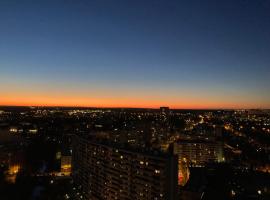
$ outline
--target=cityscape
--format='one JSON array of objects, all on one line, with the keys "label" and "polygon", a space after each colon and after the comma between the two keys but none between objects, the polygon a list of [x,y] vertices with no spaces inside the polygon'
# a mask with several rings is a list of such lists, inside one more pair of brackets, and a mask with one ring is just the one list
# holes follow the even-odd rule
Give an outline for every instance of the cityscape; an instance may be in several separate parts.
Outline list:
[{"label": "cityscape", "polygon": [[169,0],[146,0],[56,0],[38,1],[0,0],[0,200],[270,200],[270,31],[270,1],[266,0]]},{"label": "cityscape", "polygon": [[164,107],[157,109],[116,109],[37,107],[2,107],[0,112],[1,162],[1,199],[121,199],[228,199],[268,199],[270,195],[270,160],[269,156],[270,110],[177,110]]}]

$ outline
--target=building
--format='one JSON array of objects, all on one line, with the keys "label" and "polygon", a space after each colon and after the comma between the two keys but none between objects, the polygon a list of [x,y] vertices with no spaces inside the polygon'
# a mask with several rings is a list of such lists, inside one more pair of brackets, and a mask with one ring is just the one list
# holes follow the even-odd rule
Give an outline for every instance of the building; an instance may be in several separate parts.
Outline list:
[{"label": "building", "polygon": [[160,107],[160,110],[161,114],[168,115],[170,111],[169,107]]},{"label": "building", "polygon": [[215,139],[205,138],[206,139],[190,138],[189,139],[185,138],[187,139],[182,139],[174,144],[174,146],[173,150],[176,155],[178,155],[179,159],[179,177],[178,183],[181,185],[185,185],[189,178],[189,167],[203,167],[208,163],[222,162],[226,159],[224,159],[223,146],[222,142],[214,140]]},{"label": "building", "polygon": [[120,148],[115,145],[90,139],[83,138],[79,136],[74,136],[73,149],[72,172],[75,183],[81,187],[86,198],[91,200],[102,199],[106,200],[113,199],[130,199],[159,200],[163,199],[170,200],[176,200],[178,195],[177,190],[177,178],[178,168],[177,157],[171,154],[153,153],[146,152],[124,148]]},{"label": "building", "polygon": [[224,161],[223,151],[223,147],[222,143],[214,141],[196,140],[183,140],[185,141],[181,141],[174,144],[174,153],[178,155],[180,159],[186,162],[191,166],[197,167],[201,167],[205,166],[206,163],[213,162],[220,162]]},{"label": "building", "polygon": [[61,156],[61,173],[62,173],[66,175],[70,175],[71,171],[71,163],[72,159],[71,156]]}]

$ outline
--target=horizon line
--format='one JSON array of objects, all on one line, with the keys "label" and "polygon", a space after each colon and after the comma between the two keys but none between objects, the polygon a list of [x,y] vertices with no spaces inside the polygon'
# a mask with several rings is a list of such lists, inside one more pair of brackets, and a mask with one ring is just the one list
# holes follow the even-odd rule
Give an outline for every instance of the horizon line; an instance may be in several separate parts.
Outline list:
[{"label": "horizon line", "polygon": [[174,110],[270,110],[270,108],[206,108],[200,107],[202,108],[196,108],[192,107],[188,108],[178,107],[180,108],[175,107],[171,107],[166,105],[162,105],[159,107],[137,107],[133,106],[129,107],[125,106],[88,106],[64,105],[0,105],[0,107],[45,107],[50,108],[48,107],[55,108],[59,107],[62,108],[91,108],[110,109],[154,109],[159,109],[162,107],[169,107],[169,109]]}]

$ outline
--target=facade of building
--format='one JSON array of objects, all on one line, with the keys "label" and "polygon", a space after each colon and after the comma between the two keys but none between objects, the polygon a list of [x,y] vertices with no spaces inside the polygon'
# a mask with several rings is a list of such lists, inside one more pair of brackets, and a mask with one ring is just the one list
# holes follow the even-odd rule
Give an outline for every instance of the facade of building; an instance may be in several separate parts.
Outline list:
[{"label": "facade of building", "polygon": [[196,140],[183,140],[185,141],[181,141],[174,144],[174,153],[178,155],[181,160],[188,163],[188,165],[196,167],[201,167],[205,166],[206,163],[213,162],[222,162],[224,158],[223,153],[223,146],[221,142],[214,141]]},{"label": "facade of building", "polygon": [[174,154],[178,155],[179,161],[179,168],[178,183],[181,185],[185,185],[189,178],[189,167],[204,167],[207,163],[220,162],[224,162],[223,144],[222,142],[214,140],[208,139],[184,139],[174,143],[174,149],[173,147]]},{"label": "facade of building", "polygon": [[74,138],[72,171],[75,183],[81,187],[86,198],[91,200],[102,199],[106,200],[115,199],[129,199],[136,200],[140,199],[149,200],[158,200],[162,199],[171,200],[177,199],[178,194],[177,189],[177,184],[178,162],[177,156],[166,154],[153,154],[131,150],[124,148],[119,148],[114,145],[106,144],[83,138],[79,136],[75,136]]}]

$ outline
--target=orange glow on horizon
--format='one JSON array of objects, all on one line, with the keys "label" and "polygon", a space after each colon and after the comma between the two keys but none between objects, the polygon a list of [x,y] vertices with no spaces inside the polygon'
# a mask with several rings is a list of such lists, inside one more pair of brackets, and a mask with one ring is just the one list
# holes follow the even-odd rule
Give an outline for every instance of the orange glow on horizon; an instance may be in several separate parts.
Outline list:
[{"label": "orange glow on horizon", "polygon": [[72,107],[89,107],[112,108],[158,108],[161,106],[168,106],[173,109],[240,109],[259,108],[254,105],[245,103],[246,104],[240,103],[234,104],[231,102],[222,101],[224,102],[216,102],[208,100],[202,99],[187,99],[172,101],[160,99],[155,99],[131,98],[132,97],[126,98],[121,97],[117,98],[116,97],[106,98],[89,98],[59,97],[55,98],[51,97],[37,96],[25,97],[6,97],[0,99],[0,106],[44,106]]}]

